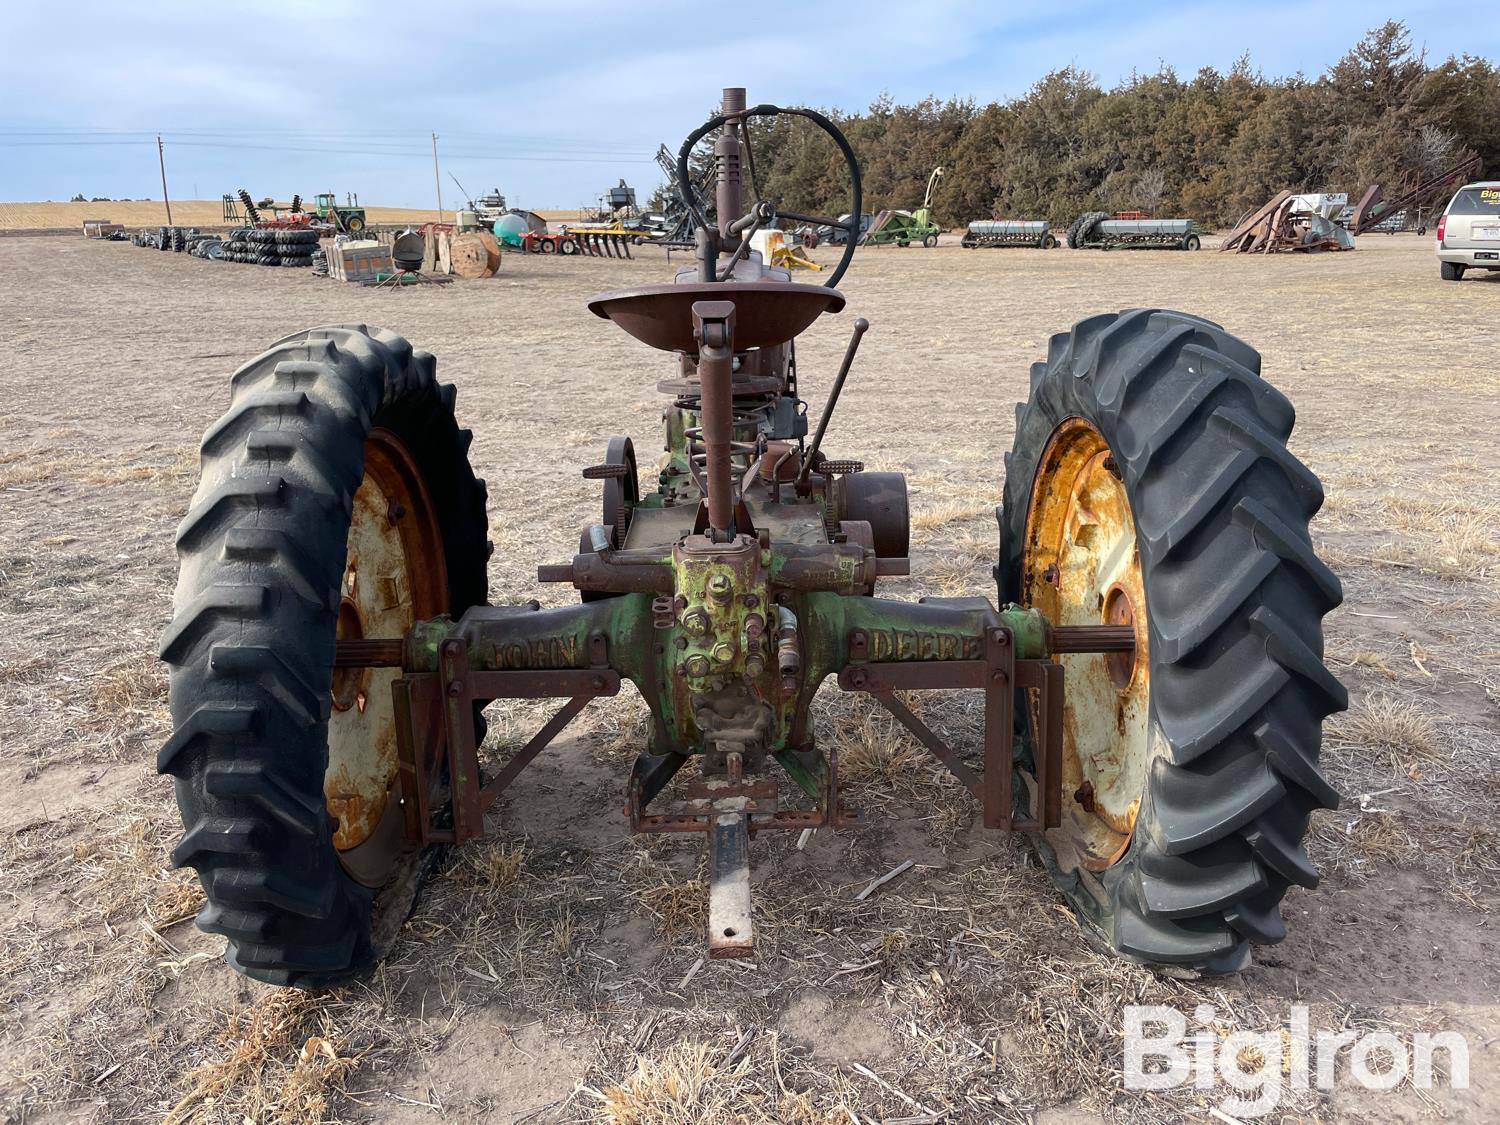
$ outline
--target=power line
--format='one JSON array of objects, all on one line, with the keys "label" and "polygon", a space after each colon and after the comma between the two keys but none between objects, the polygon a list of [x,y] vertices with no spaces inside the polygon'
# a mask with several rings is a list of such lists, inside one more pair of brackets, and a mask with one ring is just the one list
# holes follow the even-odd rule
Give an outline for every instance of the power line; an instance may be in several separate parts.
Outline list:
[{"label": "power line", "polygon": [[[243,143],[180,140],[164,132],[163,137],[178,147],[220,148],[243,151],[294,152],[339,155],[387,157],[418,156],[427,154],[423,147],[373,149],[344,147],[337,145],[308,146],[247,144]],[[562,163],[603,164],[607,163],[654,164],[654,159],[639,151],[632,153],[607,152],[590,155],[571,153],[458,152],[449,154],[454,159]],[[0,140],[0,148],[37,147],[83,147],[133,145],[149,143],[149,137],[138,141],[85,140],[47,141],[16,141]]]},{"label": "power line", "polygon": [[[400,149],[425,144],[425,138],[409,132],[360,134],[343,131],[235,130],[164,130],[160,133],[165,139],[185,143],[218,139],[243,143],[280,138],[308,143],[358,144],[366,147]],[[606,155],[642,154],[645,150],[637,143],[558,137],[536,137],[518,134],[455,133],[444,134],[454,138],[498,142],[511,149],[545,154],[554,150]],[[38,143],[71,143],[128,144],[137,142],[129,139],[107,140],[102,138],[138,138],[146,141],[158,134],[154,131],[72,129],[68,130],[0,130],[0,136]]]}]

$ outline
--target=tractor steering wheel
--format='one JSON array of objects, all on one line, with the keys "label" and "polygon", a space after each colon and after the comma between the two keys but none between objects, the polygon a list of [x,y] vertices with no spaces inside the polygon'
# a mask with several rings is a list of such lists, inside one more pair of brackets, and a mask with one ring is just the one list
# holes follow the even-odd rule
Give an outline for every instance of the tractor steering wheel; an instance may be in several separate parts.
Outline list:
[{"label": "tractor steering wheel", "polygon": [[858,241],[862,201],[862,180],[857,160],[845,135],[829,118],[813,110],[763,104],[746,109],[742,114],[715,116],[688,136],[679,151],[676,164],[679,193],[696,225],[705,231],[713,229],[697,206],[695,190],[691,181],[688,163],[692,148],[705,136],[732,120],[743,120],[752,117],[772,117],[783,114],[803,117],[810,120],[832,139],[841,152],[848,171],[851,191],[851,208],[848,222],[822,216],[810,216],[777,210],[760,197],[747,128],[744,132],[746,163],[756,201],[748,214],[753,216],[763,204],[770,207],[775,216],[796,222],[841,229],[846,235],[844,252],[832,274],[823,284],[828,287],[835,287],[848,268]]}]

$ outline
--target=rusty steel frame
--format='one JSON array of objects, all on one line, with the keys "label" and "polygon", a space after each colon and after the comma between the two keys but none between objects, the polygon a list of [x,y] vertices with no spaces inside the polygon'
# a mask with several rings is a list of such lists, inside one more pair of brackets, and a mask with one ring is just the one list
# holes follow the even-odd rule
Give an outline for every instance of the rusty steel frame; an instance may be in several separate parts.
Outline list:
[{"label": "rusty steel frame", "polygon": [[[607,665],[607,639],[597,631],[589,637],[589,668],[487,671],[470,668],[468,642],[458,635],[441,643],[438,673],[413,673],[396,679],[392,686],[398,723],[399,779],[408,837],[422,844],[457,844],[484,835],[483,815],[519,775],[593,699],[618,694],[621,676]],[[478,760],[476,706],[498,699],[560,698],[568,700],[487,784],[483,782]],[[441,790],[441,769],[446,765],[452,824],[440,824],[432,794]]]},{"label": "rusty steel frame", "polygon": [[[847,634],[848,658],[836,675],[841,690],[869,694],[919,740],[979,802],[984,828],[1040,832],[1060,825],[1063,668],[1049,659],[1017,659],[1015,637],[992,610],[978,640],[979,659],[876,660],[870,634],[858,627]],[[459,844],[484,835],[484,813],[592,700],[619,693],[621,675],[610,665],[607,637],[595,630],[588,639],[588,668],[487,671],[471,668],[469,641],[459,633],[438,644],[438,671],[405,674],[392,683],[400,762],[398,785],[408,837],[422,845]],[[651,813],[650,803],[689,759],[687,754],[639,755],[631,772],[624,812],[633,832],[647,834],[704,833],[708,845],[710,893],[709,957],[744,958],[753,954],[748,841],[759,832],[857,826],[864,817],[843,802],[835,752],[809,748],[819,783],[814,809],[782,809],[775,778],[747,778],[741,752],[726,753],[724,776],[705,776],[686,787],[683,811]],[[566,698],[566,703],[487,781],[479,769],[476,706],[498,698]],[[899,691],[976,689],[985,693],[982,768],[977,772],[902,701]],[[1035,786],[1030,815],[1015,814],[1014,708],[1017,697],[1028,702]],[[1124,642],[1116,629],[1051,629],[1049,639],[1063,648],[1119,649]],[[366,642],[338,654],[345,665],[381,654]],[[450,801],[440,800],[445,780]]]},{"label": "rusty steel frame", "polygon": [[[1040,832],[1060,824],[1060,793],[1052,794],[1060,779],[1063,684],[1063,667],[1048,660],[1016,659],[1010,631],[997,623],[985,626],[981,660],[869,662],[869,637],[861,630],[853,630],[849,637],[850,661],[838,675],[839,686],[846,691],[868,693],[922,743],[980,803],[984,828]],[[896,695],[897,691],[975,689],[984,691],[983,770],[978,775]],[[1013,705],[1017,688],[1036,701],[1032,719],[1032,746],[1039,791],[1048,797],[1027,817],[1014,816],[1014,730]]]},{"label": "rusty steel frame", "polygon": [[[597,631],[589,637],[589,667],[482,671],[470,667],[469,643],[460,633],[439,646],[439,672],[411,672],[393,681],[400,759],[399,781],[409,836],[424,845],[460,843],[484,835],[483,814],[592,700],[619,694],[621,674],[609,666],[607,637]],[[849,659],[836,674],[841,691],[867,693],[907,728],[981,803],[983,826],[1001,830],[1041,831],[1059,824],[1057,783],[1060,779],[1063,668],[1049,659],[1015,659],[1011,630],[995,622],[983,630],[981,659],[872,660],[870,637],[857,627],[848,633]],[[688,789],[688,803],[699,807],[690,813],[649,813],[648,805],[687,760],[686,754],[639,755],[628,784],[625,814],[635,833],[711,833],[723,800],[740,800],[751,832],[853,826],[862,822],[861,814],[842,803],[835,753],[818,750],[819,797],[815,810],[780,810],[777,783],[770,779],[751,781],[732,771],[730,783],[701,781]],[[897,696],[897,691],[978,689],[986,693],[982,768],[977,774]],[[480,773],[475,707],[496,699],[564,698],[568,701],[486,782]],[[1014,700],[1017,689],[1032,699],[1033,767],[1045,802],[1029,816],[1016,817],[1013,798]],[[1125,643],[1114,628],[1051,629],[1053,651],[1120,651]],[[391,655],[391,642],[347,642],[338,645],[337,663],[347,667]],[[444,767],[452,805],[451,825],[435,820]]]}]

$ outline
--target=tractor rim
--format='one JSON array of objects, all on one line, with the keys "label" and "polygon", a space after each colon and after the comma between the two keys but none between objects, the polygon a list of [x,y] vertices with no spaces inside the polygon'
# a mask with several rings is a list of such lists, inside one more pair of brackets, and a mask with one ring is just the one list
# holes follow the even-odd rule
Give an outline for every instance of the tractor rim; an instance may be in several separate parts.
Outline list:
[{"label": "tractor rim", "polygon": [[1153,754],[1149,712],[1148,614],[1134,518],[1118,464],[1101,432],[1084,419],[1070,416],[1056,427],[1045,446],[1033,485],[1021,568],[1025,600],[1057,625],[1132,625],[1137,639],[1133,654],[1067,653],[1056,658],[1066,667],[1062,777],[1063,827],[1085,869],[1100,871],[1120,860],[1130,843]]},{"label": "tractor rim", "polygon": [[[447,611],[447,581],[440,528],[435,508],[410,449],[394,432],[377,426],[365,441],[365,472],[354,498],[336,635],[340,641],[369,637],[402,637],[416,621],[436,617]],[[337,669],[334,674],[324,790],[329,813],[337,823],[332,841],[345,868],[355,879],[376,887],[383,882],[403,844],[402,817],[393,793],[398,771],[398,752],[391,684],[401,671],[393,668]]]}]

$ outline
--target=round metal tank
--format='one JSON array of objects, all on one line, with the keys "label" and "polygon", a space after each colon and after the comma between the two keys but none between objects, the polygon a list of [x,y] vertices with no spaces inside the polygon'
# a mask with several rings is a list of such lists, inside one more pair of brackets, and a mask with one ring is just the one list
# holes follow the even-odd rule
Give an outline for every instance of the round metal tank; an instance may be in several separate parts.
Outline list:
[{"label": "round metal tank", "polygon": [[518,248],[521,244],[523,237],[529,230],[529,225],[524,217],[514,214],[507,214],[496,220],[493,226],[493,234],[505,245]]},{"label": "round metal tank", "polygon": [[392,247],[392,257],[395,267],[405,272],[417,272],[421,270],[425,256],[425,240],[419,232],[407,231],[394,239]]}]

